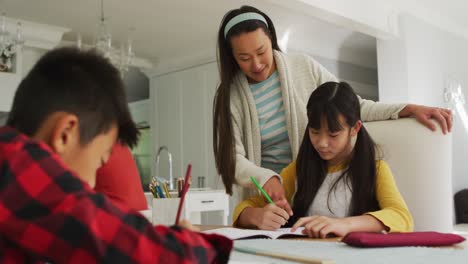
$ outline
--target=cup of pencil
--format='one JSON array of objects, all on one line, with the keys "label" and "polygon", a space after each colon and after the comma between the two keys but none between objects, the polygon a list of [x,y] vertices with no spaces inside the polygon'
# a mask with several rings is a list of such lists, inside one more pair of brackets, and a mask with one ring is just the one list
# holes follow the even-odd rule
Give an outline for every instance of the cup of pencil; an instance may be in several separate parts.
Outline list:
[{"label": "cup of pencil", "polygon": [[171,196],[166,182],[162,181],[161,182],[152,177],[152,178],[149,184],[149,189],[152,194],[154,198],[171,198]]}]

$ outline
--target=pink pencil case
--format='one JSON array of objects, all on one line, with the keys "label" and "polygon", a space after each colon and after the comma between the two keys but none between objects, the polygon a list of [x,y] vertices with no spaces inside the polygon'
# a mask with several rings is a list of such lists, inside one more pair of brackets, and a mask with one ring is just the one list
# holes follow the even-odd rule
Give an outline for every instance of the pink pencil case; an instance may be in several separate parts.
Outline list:
[{"label": "pink pencil case", "polygon": [[397,233],[387,233],[389,234],[366,232],[353,232],[346,235],[341,241],[351,246],[360,247],[389,247],[412,246],[447,246],[456,244],[465,241],[465,238],[459,235],[447,233],[431,232],[419,232]]}]

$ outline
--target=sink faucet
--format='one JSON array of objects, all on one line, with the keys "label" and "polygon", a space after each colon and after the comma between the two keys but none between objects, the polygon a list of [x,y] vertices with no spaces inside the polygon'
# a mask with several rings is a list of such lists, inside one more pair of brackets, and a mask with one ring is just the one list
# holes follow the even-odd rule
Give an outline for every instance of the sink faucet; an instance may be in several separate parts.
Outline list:
[{"label": "sink faucet", "polygon": [[170,190],[174,190],[174,184],[172,170],[172,156],[170,152],[169,151],[167,146],[164,145],[160,147],[157,154],[156,163],[156,176],[158,176],[159,170],[159,165],[160,155],[163,150],[166,150],[168,155],[169,167],[169,188]]}]

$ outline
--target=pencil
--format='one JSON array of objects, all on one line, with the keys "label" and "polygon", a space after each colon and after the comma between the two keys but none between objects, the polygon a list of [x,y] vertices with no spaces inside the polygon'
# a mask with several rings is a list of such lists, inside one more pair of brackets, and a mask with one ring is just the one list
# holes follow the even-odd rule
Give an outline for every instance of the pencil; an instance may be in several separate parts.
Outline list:
[{"label": "pencil", "polygon": [[169,191],[166,183],[164,182],[163,181],[162,185],[164,192],[167,198],[172,198]]},{"label": "pencil", "polygon": [[[250,176],[250,178],[251,180],[258,189],[264,196],[269,202],[271,204],[275,204],[269,196],[256,180],[253,176]],[[286,218],[286,223],[288,223],[288,221]]]},{"label": "pencil", "polygon": [[253,176],[250,176],[250,178],[251,180],[258,189],[264,196],[269,202],[269,203],[274,204],[274,203],[267,193],[265,191],[259,184]]},{"label": "pencil", "polygon": [[190,164],[188,164],[185,179],[184,184],[181,191],[179,204],[176,217],[175,224],[176,225],[180,224],[179,223],[181,212],[183,205],[185,197],[189,187],[189,183],[191,175],[191,171],[192,165]]},{"label": "pencil", "polygon": [[256,249],[245,247],[234,246],[234,250],[244,253],[256,255],[276,258],[286,260],[298,262],[302,263],[319,264],[333,264],[336,262],[335,261],[327,259],[323,259],[310,257],[296,256],[287,254],[270,252],[268,251],[263,251]]},{"label": "pencil", "polygon": [[159,182],[156,182],[156,191],[159,197],[162,198],[166,198],[166,196],[165,196],[163,191],[160,185],[159,186]]}]

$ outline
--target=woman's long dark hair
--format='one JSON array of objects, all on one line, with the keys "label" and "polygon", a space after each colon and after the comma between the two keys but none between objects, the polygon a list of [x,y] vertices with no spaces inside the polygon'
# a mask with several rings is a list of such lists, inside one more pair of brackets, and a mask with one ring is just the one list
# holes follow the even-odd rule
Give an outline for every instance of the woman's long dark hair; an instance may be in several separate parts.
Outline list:
[{"label": "woman's long dark hair", "polygon": [[[310,97],[307,106],[308,123],[298,155],[296,163],[297,183],[297,189],[293,204],[294,219],[289,220],[292,224],[301,217],[305,216],[327,174],[327,162],[321,158],[311,143],[309,135],[309,128],[320,129],[321,120],[325,118],[329,131],[338,131],[343,129],[339,121],[340,114],[344,117],[348,126],[353,127],[357,121],[361,120],[359,99],[349,84],[342,82],[328,82],[319,86]],[[352,195],[349,211],[352,216],[361,215],[366,212],[379,209],[376,194],[376,145],[363,125],[359,130],[347,171],[342,174],[333,185],[334,187],[338,181],[343,180],[351,187]]]},{"label": "woman's long dark hair", "polygon": [[[233,55],[230,40],[233,36],[237,36],[241,34],[255,31],[260,27],[271,40],[273,49],[280,50],[277,41],[276,31],[270,18],[265,14],[256,8],[249,6],[243,6],[240,8],[229,11],[224,17],[219,28],[217,44],[218,50],[218,65],[220,77],[220,82],[214,98],[213,109],[213,147],[217,171],[221,175],[227,194],[232,194],[232,185],[236,183],[235,176],[235,169],[236,157],[230,105],[230,88],[234,77],[240,69]],[[224,30],[227,23],[234,17],[240,14],[251,12],[257,13],[263,16],[267,22],[268,26],[260,20],[248,20],[238,23],[229,30],[226,37],[224,35]]]}]

